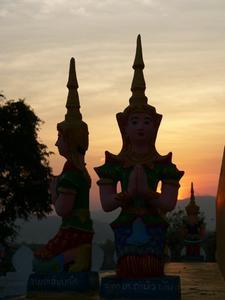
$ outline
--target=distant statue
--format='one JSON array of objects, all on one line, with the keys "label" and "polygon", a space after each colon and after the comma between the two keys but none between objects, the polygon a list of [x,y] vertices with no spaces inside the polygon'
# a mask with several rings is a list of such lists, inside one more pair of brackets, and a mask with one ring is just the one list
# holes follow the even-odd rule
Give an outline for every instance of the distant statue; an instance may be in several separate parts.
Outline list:
[{"label": "distant statue", "polygon": [[[95,169],[100,179],[98,183],[100,190],[100,197],[103,210],[108,212],[116,209],[120,207],[121,211],[120,215],[111,225],[115,235],[115,243],[118,260],[116,270],[118,276],[126,278],[140,278],[154,276],[161,276],[164,272],[164,254],[166,238],[166,231],[168,226],[165,216],[166,212],[173,210],[176,204],[177,200],[180,179],[185,172],[179,171],[171,161],[172,157],[172,152],[162,157],[157,151],[155,147],[155,142],[162,115],[156,113],[155,108],[147,103],[147,98],[145,95],[145,82],[143,74],[144,65],[142,54],[141,38],[139,34],[137,41],[136,55],[133,67],[134,71],[134,75],[131,89],[132,95],[129,101],[129,106],[122,112],[117,114],[117,121],[121,132],[123,145],[119,155],[114,155],[106,151],[105,164]],[[161,192],[157,193],[157,187],[160,181],[162,183]],[[118,192],[117,185],[120,181],[121,187],[121,192]]]},{"label": "distant statue", "polygon": [[193,183],[191,183],[191,194],[190,201],[186,207],[185,209],[187,214],[183,221],[184,225],[183,226],[183,231],[186,254],[185,252],[186,259],[187,257],[194,259],[195,258],[201,260],[204,258],[200,256],[201,244],[205,236],[205,225],[203,217],[200,216],[200,209],[198,205],[196,204],[195,199]]},{"label": "distant statue", "polygon": [[34,269],[38,272],[45,272],[62,271],[67,270],[73,272],[90,271],[91,263],[91,245],[93,236],[92,221],[90,217],[89,206],[89,192],[91,184],[91,180],[85,165],[85,153],[88,148],[88,128],[86,123],[82,121],[82,117],[80,110],[79,96],[77,91],[78,86],[75,69],[75,61],[73,57],[70,62],[69,80],[67,86],[69,91],[66,105],[67,113],[63,122],[57,124],[58,136],[56,144],[59,150],[59,154],[66,158],[66,162],[60,175],[53,178],[50,187],[51,198],[57,214],[62,217],[62,223],[58,232],[54,238],[49,241],[46,245],[35,253]]}]

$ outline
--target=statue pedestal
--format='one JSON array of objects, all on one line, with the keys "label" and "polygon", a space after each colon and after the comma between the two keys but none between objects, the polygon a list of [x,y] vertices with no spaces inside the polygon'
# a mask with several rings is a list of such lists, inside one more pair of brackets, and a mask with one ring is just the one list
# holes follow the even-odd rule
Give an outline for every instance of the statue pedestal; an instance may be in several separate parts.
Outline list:
[{"label": "statue pedestal", "polygon": [[184,240],[185,244],[185,255],[182,256],[182,261],[195,262],[201,262],[205,261],[205,259],[204,255],[201,255],[202,250],[201,246],[203,241],[201,240],[196,240],[198,241],[192,240]]},{"label": "statue pedestal", "polygon": [[51,273],[47,274],[33,273],[29,278],[27,291],[29,296],[38,295],[44,295],[48,296],[52,293],[82,293],[95,291],[99,289],[99,276],[97,272],[61,272],[57,273]]},{"label": "statue pedestal", "polygon": [[185,255],[181,257],[182,261],[193,262],[204,262],[205,260],[203,255],[193,256],[187,255]]},{"label": "statue pedestal", "polygon": [[138,299],[167,300],[181,300],[180,276],[166,276],[150,278],[140,279],[129,279],[119,278],[115,276],[109,276],[102,279],[101,284],[100,293],[101,299],[109,300],[110,299],[116,299],[120,300],[125,299]]}]

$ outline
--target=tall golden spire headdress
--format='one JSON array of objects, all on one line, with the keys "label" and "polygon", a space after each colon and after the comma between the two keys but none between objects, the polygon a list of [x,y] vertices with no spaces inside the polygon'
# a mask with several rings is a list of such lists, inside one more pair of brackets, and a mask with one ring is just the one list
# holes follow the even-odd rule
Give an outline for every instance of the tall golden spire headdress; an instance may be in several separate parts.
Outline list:
[{"label": "tall golden spire headdress", "polygon": [[155,135],[152,139],[152,145],[153,151],[157,156],[159,155],[155,149],[154,145],[157,133],[162,117],[162,115],[157,113],[155,107],[148,104],[148,99],[145,95],[146,86],[143,71],[144,67],[145,67],[143,59],[141,39],[140,33],[137,37],[136,50],[135,58],[133,65],[134,73],[131,88],[132,95],[129,100],[129,104],[123,112],[117,113],[116,117],[121,133],[123,141],[123,145],[122,147],[121,154],[128,149],[128,143],[126,139],[125,129],[128,118],[131,113],[141,112],[146,113],[150,115],[155,129]]},{"label": "tall golden spire headdress", "polygon": [[129,105],[125,109],[123,113],[118,113],[117,116],[118,123],[124,119],[126,115],[132,112],[145,112],[151,114],[156,127],[158,128],[160,124],[162,118],[161,114],[156,113],[155,107],[152,106],[147,103],[149,99],[145,96],[145,92],[146,86],[144,77],[143,70],[145,66],[143,60],[141,38],[140,34],[137,36],[136,51],[135,57],[133,65],[134,73],[131,88],[132,95],[129,100]]},{"label": "tall golden spire headdress", "polygon": [[78,85],[75,66],[75,59],[72,57],[70,61],[69,76],[67,85],[68,91],[67,101],[66,104],[67,112],[65,116],[65,120],[57,124],[57,130],[61,132],[64,136],[68,144],[70,149],[73,153],[77,151],[84,154],[88,147],[88,128],[86,123],[82,121],[82,116],[80,110],[80,104],[78,91]]}]

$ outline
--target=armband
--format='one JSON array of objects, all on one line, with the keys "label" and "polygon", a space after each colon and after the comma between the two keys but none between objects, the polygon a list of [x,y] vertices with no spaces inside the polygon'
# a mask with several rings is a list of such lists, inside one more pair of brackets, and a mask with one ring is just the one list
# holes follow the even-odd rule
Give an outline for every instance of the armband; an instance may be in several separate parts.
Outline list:
[{"label": "armband", "polygon": [[169,185],[174,186],[179,188],[180,186],[179,182],[176,180],[163,180],[162,182],[167,185]]},{"label": "armband", "polygon": [[57,190],[57,192],[65,195],[76,195],[77,194],[75,190],[67,189],[68,188],[59,187]]},{"label": "armband", "polygon": [[159,198],[160,195],[161,194],[155,191],[152,191],[150,188],[147,193],[147,197],[145,198],[151,199],[155,199]]},{"label": "armband", "polygon": [[121,193],[117,193],[115,197],[115,199],[119,202],[121,206],[126,206],[126,205],[130,200],[131,199],[130,195],[126,192],[119,192]]}]

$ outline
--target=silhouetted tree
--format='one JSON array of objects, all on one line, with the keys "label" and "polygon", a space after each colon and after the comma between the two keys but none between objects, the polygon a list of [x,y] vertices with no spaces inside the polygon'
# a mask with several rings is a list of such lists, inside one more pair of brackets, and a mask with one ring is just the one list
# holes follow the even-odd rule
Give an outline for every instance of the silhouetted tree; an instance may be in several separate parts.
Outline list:
[{"label": "silhouetted tree", "polygon": [[13,101],[6,101],[5,97],[1,93],[0,112],[0,243],[5,243],[6,241],[15,237],[18,229],[14,223],[17,218],[29,219],[30,215],[35,215],[39,218],[43,217],[51,211],[50,200],[48,192],[48,184],[51,173],[51,168],[49,167],[48,158],[50,154],[46,146],[38,141],[37,137],[37,133],[40,127],[41,121],[27,104],[23,100]]}]

